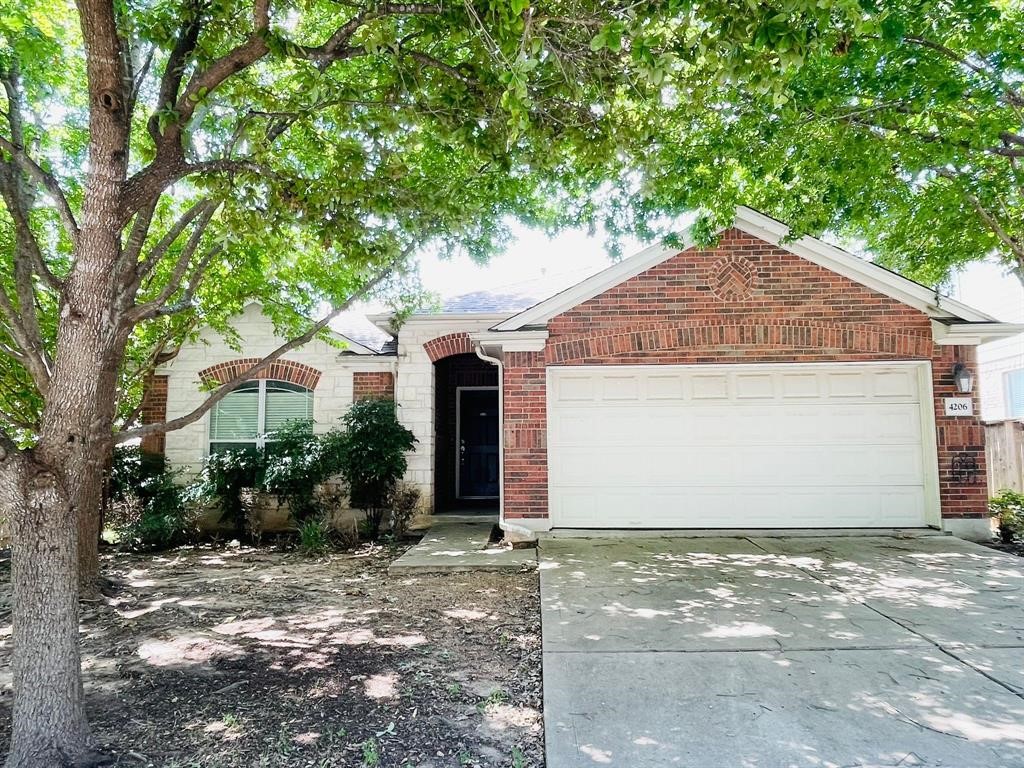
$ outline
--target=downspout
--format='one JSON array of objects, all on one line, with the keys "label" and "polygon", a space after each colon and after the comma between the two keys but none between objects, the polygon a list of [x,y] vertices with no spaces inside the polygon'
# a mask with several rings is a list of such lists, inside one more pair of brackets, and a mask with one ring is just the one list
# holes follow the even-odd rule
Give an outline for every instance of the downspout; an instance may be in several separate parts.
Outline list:
[{"label": "downspout", "polygon": [[499,519],[498,523],[501,530],[518,534],[530,539],[535,538],[536,533],[530,529],[523,526],[508,522],[505,517],[505,489],[504,466],[504,372],[503,363],[500,358],[488,356],[483,351],[482,345],[476,343],[474,350],[479,359],[497,366],[498,372],[499,428],[498,438],[499,442]]}]

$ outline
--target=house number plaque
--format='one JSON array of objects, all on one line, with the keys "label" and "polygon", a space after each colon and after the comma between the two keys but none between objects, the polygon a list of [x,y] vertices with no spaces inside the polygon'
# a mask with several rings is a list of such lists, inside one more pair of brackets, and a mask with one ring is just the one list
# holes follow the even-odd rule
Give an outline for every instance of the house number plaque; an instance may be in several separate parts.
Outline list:
[{"label": "house number plaque", "polygon": [[973,403],[973,399],[969,397],[959,398],[961,397],[948,397],[944,399],[944,412],[946,416],[973,416],[974,412]]}]

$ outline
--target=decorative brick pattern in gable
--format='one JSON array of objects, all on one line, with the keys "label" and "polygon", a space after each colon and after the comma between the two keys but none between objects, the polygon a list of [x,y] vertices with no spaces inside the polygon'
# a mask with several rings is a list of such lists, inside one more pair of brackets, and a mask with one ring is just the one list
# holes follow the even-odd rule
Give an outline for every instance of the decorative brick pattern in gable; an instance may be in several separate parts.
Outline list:
[{"label": "decorative brick pattern in gable", "polygon": [[[277,360],[255,377],[255,379],[269,379],[288,382],[311,389],[315,389],[321,377],[321,371],[293,360]],[[205,383],[226,383],[258,363],[261,358],[243,358],[216,364],[199,372],[200,379]]]},{"label": "decorative brick pattern in gable", "polygon": [[[545,365],[671,364],[901,360],[930,360],[934,384],[942,516],[983,516],[986,506],[983,430],[978,419],[944,417],[941,398],[955,394],[951,374],[953,362],[958,359],[974,367],[974,349],[943,347],[933,344],[930,319],[920,311],[738,230],[727,230],[713,249],[691,248],[550,320],[545,353],[506,354],[505,388],[506,418],[505,510],[508,517],[543,517],[547,514]],[[953,458],[962,454],[973,458],[979,470],[972,484],[952,472]],[[723,265],[741,265],[731,274]]]},{"label": "decorative brick pattern in gable", "polygon": [[381,398],[394,399],[394,375],[391,371],[373,372],[355,371],[353,375],[353,400],[358,400],[374,398]]},{"label": "decorative brick pattern in gable", "polygon": [[424,347],[431,362],[436,362],[441,359],[460,354],[470,354],[474,352],[472,343],[467,332],[457,332],[441,336],[424,343]]},{"label": "decorative brick pattern in gable", "polygon": [[[167,419],[168,375],[153,375],[146,378],[143,387],[143,396],[141,405],[140,418],[143,424],[163,423]],[[146,435],[141,439],[140,448],[143,452],[161,454],[165,451],[166,438],[164,434]]]}]

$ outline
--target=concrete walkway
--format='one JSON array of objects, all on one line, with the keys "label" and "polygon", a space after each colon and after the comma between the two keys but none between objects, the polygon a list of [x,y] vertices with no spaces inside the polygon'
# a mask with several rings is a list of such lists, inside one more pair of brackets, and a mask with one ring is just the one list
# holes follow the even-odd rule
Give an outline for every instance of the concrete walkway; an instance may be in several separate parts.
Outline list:
[{"label": "concrete walkway", "polygon": [[485,518],[478,522],[468,521],[463,518],[447,521],[435,518],[422,540],[390,565],[389,573],[430,572],[461,572],[477,570],[490,571],[520,570],[536,567],[537,557],[535,549],[513,549],[489,543],[494,524],[491,519]]},{"label": "concrete walkway", "polygon": [[558,539],[541,542],[541,578],[547,768],[586,766],[729,768],[861,766],[938,766],[965,768],[1024,766],[1024,560],[949,537],[768,538]]}]

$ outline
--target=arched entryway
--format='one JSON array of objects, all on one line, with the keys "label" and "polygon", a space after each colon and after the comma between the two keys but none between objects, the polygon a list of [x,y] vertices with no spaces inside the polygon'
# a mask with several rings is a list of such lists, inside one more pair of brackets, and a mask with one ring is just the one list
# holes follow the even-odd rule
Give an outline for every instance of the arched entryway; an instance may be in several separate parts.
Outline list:
[{"label": "arched entryway", "polygon": [[461,352],[434,360],[435,398],[435,510],[439,512],[478,511],[495,512],[498,508],[500,485],[498,368],[469,352]]}]

